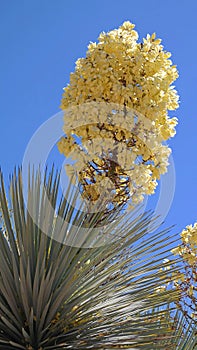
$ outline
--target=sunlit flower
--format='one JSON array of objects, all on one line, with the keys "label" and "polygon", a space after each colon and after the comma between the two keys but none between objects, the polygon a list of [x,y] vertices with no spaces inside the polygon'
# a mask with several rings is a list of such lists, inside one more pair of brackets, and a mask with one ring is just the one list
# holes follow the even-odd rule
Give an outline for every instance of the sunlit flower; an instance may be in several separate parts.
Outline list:
[{"label": "sunlit flower", "polygon": [[[183,310],[187,310],[187,313],[190,317],[195,318],[197,317],[197,222],[193,225],[188,225],[181,233],[181,241],[180,245],[173,249],[172,252],[175,255],[177,255],[182,258],[183,264],[183,271],[179,277],[172,276],[172,279],[176,288],[180,291],[180,295],[179,306]],[[188,311],[190,309],[190,314]]]},{"label": "sunlit flower", "polygon": [[[169,58],[171,53],[164,51],[160,39],[156,39],[155,33],[146,37],[142,43],[137,42],[138,34],[134,29],[134,24],[126,22],[118,28],[107,33],[101,33],[98,39],[98,43],[90,43],[85,58],[77,59],[75,72],[70,74],[70,82],[64,90],[61,107],[65,112],[64,123],[65,136],[58,144],[59,151],[66,156],[76,160],[75,168],[80,180],[83,196],[93,201],[99,199],[101,187],[98,183],[103,181],[103,173],[111,182],[113,188],[114,198],[112,202],[121,204],[126,202],[130,199],[136,204],[143,200],[144,195],[154,193],[159,178],[167,169],[170,150],[163,142],[174,136],[177,118],[169,118],[168,110],[175,110],[178,106],[178,95],[172,84],[178,76],[177,70]],[[99,158],[102,165],[94,160]],[[75,136],[79,137],[77,143]]]}]

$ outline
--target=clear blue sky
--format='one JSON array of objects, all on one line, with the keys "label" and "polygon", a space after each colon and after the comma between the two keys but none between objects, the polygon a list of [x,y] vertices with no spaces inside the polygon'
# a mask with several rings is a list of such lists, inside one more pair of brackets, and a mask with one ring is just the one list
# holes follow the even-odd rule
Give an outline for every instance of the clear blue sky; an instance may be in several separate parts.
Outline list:
[{"label": "clear blue sky", "polygon": [[128,20],[136,24],[136,28],[142,38],[148,33],[156,32],[158,37],[162,38],[165,49],[172,52],[172,60],[178,67],[181,76],[176,83],[181,99],[180,108],[174,113],[180,119],[176,137],[169,143],[173,150],[176,173],[176,190],[174,200],[169,214],[166,219],[166,225],[177,224],[177,230],[181,229],[187,224],[193,223],[197,218],[197,109],[196,105],[197,95],[196,89],[197,73],[197,17],[197,2],[193,0],[167,0],[163,1],[155,0],[120,0],[73,1],[61,0],[0,0],[1,64],[0,95],[1,109],[0,163],[6,178],[13,170],[15,165],[20,165],[28,142],[32,135],[41,124],[59,110],[59,106],[62,94],[62,89],[69,81],[69,73],[73,71],[76,59],[84,56],[89,41],[95,41],[101,31],[107,31],[118,27],[123,21]]}]

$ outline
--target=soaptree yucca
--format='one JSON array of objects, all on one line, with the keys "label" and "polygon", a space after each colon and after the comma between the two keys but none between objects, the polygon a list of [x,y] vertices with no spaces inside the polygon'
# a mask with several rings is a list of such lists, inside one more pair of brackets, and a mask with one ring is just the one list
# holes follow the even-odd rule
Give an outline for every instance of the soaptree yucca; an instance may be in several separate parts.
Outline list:
[{"label": "soaptree yucca", "polygon": [[[59,197],[59,174],[45,172],[43,184],[39,173],[29,175],[29,184],[26,204],[21,170],[11,178],[9,195],[7,196],[2,174],[0,190],[1,225],[0,244],[0,349],[34,349],[38,350],[61,349],[194,349],[194,334],[191,326],[185,329],[184,316],[179,313],[173,314],[173,303],[177,297],[177,291],[170,289],[160,290],[160,286],[167,284],[169,280],[166,269],[160,269],[162,259],[169,256],[169,245],[173,238],[168,232],[164,231],[151,234],[151,227],[155,223],[150,213],[137,218],[114,212],[101,220],[102,212],[89,216],[83,211],[83,202],[80,209],[76,209],[76,203],[79,199],[79,191],[70,185],[65,196]],[[86,227],[86,244],[81,240],[80,232]],[[41,230],[39,223],[46,221],[45,232]],[[72,235],[72,244],[65,240],[67,234]],[[92,227],[99,227],[100,236],[94,233]],[[33,219],[28,207],[35,213]],[[105,243],[104,236],[112,238]],[[166,268],[173,261],[164,263]],[[50,200],[51,206],[47,205]]]}]

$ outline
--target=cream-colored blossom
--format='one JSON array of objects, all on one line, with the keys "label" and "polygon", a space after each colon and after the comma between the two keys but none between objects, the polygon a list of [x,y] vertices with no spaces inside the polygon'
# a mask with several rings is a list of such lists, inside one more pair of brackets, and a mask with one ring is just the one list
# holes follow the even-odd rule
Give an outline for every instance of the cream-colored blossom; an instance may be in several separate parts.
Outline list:
[{"label": "cream-colored blossom", "polygon": [[[176,277],[172,276],[172,279],[176,288],[180,291],[180,296],[179,305],[184,311],[187,310],[186,314],[195,319],[197,315],[197,222],[193,225],[188,225],[181,233],[181,243],[177,247],[172,250],[172,253],[182,258],[183,264],[183,271],[180,276]],[[191,310],[187,309],[189,304],[190,309]],[[189,310],[191,312],[191,316],[190,314]]]},{"label": "cream-colored blossom", "polygon": [[[70,82],[64,89],[61,107],[65,111],[64,123],[65,137],[59,141],[58,146],[61,153],[77,161],[75,167],[82,185],[84,197],[93,200],[97,200],[103,187],[98,184],[102,182],[103,173],[113,183],[114,203],[118,202],[120,204],[131,198],[134,204],[142,201],[145,194],[153,194],[156,187],[157,181],[167,170],[170,149],[162,143],[174,136],[177,118],[170,118],[168,111],[178,108],[178,95],[172,84],[178,76],[177,69],[169,58],[171,54],[163,50],[160,39],[156,39],[156,34],[148,35],[140,44],[138,40],[138,34],[134,29],[134,24],[125,21],[119,28],[106,33],[101,33],[98,39],[98,43],[90,43],[85,58],[77,59],[75,72],[70,74]],[[74,135],[80,137],[81,143],[76,143]],[[102,165],[98,164],[98,157],[102,161]]]}]

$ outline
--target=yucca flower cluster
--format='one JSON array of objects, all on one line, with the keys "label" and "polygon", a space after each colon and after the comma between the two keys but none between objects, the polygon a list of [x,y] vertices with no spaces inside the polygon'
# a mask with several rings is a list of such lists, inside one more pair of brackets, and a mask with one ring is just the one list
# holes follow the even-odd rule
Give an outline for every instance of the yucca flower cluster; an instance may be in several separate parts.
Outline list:
[{"label": "yucca flower cluster", "polygon": [[[181,233],[181,244],[177,247],[172,250],[173,254],[178,256],[182,258],[184,266],[184,271],[180,274],[180,278],[174,280],[174,284],[177,289],[180,290],[180,299],[178,304],[181,309],[186,312],[186,314],[197,320],[197,222],[193,225],[188,225]],[[190,314],[188,311],[189,308]]]},{"label": "yucca flower cluster", "polygon": [[131,205],[141,202],[145,194],[152,194],[156,187],[159,176],[167,171],[170,148],[162,143],[174,136],[177,117],[169,118],[168,110],[175,110],[178,106],[178,95],[172,84],[178,76],[176,66],[172,65],[169,52],[164,51],[161,40],[156,38],[155,34],[146,36],[142,43],[137,42],[138,34],[134,29],[134,24],[126,22],[118,28],[107,33],[101,33],[98,39],[98,43],[90,43],[85,59],[81,57],[76,63],[75,72],[70,74],[70,83],[64,90],[61,107],[64,112],[64,128],[65,136],[59,141],[58,146],[60,152],[76,161],[74,165],[67,167],[67,172],[70,176],[74,171],[81,185],[81,191],[84,197],[93,202],[99,201],[102,196],[110,198],[111,203],[120,205],[131,199]]}]

